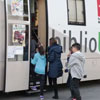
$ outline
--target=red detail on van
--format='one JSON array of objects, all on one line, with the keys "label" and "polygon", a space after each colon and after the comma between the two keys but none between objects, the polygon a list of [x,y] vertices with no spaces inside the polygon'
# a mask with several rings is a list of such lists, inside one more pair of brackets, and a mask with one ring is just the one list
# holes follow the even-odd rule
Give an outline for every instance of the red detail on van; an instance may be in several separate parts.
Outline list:
[{"label": "red detail on van", "polygon": [[100,17],[100,0],[97,0],[98,12],[98,17]]},{"label": "red detail on van", "polygon": [[16,39],[20,41],[23,41],[24,40],[24,36],[22,34],[21,35],[19,31],[15,31],[14,39],[16,40]]}]

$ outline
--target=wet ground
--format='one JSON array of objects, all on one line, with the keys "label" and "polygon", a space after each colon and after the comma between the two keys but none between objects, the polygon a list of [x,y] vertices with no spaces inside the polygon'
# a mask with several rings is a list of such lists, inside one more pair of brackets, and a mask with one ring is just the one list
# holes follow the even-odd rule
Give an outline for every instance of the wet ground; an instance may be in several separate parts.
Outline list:
[{"label": "wet ground", "polygon": [[[82,100],[100,100],[100,80],[99,82],[97,81],[93,81],[95,82],[82,83],[80,89],[82,97]],[[39,94],[38,93],[36,94],[27,95],[23,93],[19,93],[21,92],[17,93],[14,93],[3,95],[1,93],[0,100],[41,100],[39,98]],[[67,86],[60,86],[59,91],[59,100],[71,100],[69,99],[70,95],[70,92],[68,88],[65,87]],[[45,92],[45,100],[54,100],[52,99],[53,93],[53,92],[49,90],[48,92]]]}]

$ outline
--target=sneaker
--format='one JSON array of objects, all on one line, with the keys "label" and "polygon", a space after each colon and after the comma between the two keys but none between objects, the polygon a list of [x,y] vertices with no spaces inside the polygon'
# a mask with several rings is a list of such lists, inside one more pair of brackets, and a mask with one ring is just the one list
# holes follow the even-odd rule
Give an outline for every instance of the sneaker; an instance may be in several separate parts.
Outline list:
[{"label": "sneaker", "polygon": [[40,100],[44,100],[44,96],[40,95]]},{"label": "sneaker", "polygon": [[33,91],[37,91],[37,87],[35,86],[33,86],[32,89]]}]

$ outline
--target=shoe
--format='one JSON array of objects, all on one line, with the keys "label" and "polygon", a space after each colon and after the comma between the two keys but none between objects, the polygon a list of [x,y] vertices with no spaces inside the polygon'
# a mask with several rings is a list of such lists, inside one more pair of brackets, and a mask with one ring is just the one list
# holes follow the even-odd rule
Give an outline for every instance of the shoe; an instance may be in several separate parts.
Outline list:
[{"label": "shoe", "polygon": [[40,100],[44,100],[44,96],[42,95],[40,95]]},{"label": "shoe", "polygon": [[60,99],[58,98],[60,97],[56,96],[51,97],[54,99]]},{"label": "shoe", "polygon": [[34,91],[37,91],[37,87],[35,86],[34,85],[31,89]]}]

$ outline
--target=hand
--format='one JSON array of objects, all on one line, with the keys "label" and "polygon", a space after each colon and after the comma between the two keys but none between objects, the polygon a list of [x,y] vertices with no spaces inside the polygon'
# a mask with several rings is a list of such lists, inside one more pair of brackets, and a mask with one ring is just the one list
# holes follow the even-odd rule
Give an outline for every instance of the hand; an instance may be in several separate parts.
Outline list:
[{"label": "hand", "polygon": [[38,52],[38,48],[36,48],[36,54]]},{"label": "hand", "polygon": [[83,78],[87,78],[87,75],[84,75]]},{"label": "hand", "polygon": [[41,44],[40,42],[39,47],[43,46],[42,42]]},{"label": "hand", "polygon": [[41,46],[43,46],[42,42],[40,45]]},{"label": "hand", "polygon": [[65,69],[65,73],[69,72],[68,71],[68,69]]},{"label": "hand", "polygon": [[67,57],[70,57],[71,53],[70,51],[69,54],[68,53]]},{"label": "hand", "polygon": [[48,55],[48,52],[46,52],[44,53]]}]

